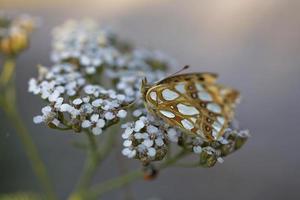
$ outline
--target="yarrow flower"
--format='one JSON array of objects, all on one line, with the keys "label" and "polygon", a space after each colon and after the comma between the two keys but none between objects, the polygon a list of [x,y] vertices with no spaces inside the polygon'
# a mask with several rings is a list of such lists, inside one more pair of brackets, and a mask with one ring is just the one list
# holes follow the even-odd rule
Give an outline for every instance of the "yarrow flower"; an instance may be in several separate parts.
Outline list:
[{"label": "yarrow flower", "polygon": [[122,154],[130,158],[136,158],[140,160],[145,164],[156,160],[162,160],[166,154],[168,149],[167,146],[169,142],[167,136],[167,130],[165,126],[161,120],[155,120],[154,116],[149,115],[147,116],[140,116],[137,121],[130,123],[125,124],[121,127],[125,129],[122,135],[122,137],[124,140],[123,144],[124,148]]},{"label": "yarrow flower", "polygon": [[66,63],[54,65],[49,71],[46,67],[39,66],[39,77],[36,79],[32,78],[29,82],[29,92],[40,96],[48,102],[48,105],[42,109],[42,115],[37,116],[33,119],[35,123],[40,123],[44,122],[54,128],[67,128],[79,131],[82,129],[91,129],[94,134],[97,135],[101,134],[102,130],[112,123],[116,123],[118,120],[126,117],[127,113],[124,109],[128,104],[125,100],[125,96],[121,94],[117,94],[114,90],[107,90],[98,85],[89,84],[83,75],[83,74],[76,70],[76,66]]},{"label": "yarrow flower", "polygon": [[137,119],[136,121],[127,123],[122,126],[124,130],[122,137],[124,140],[123,145],[124,147],[122,153],[125,156],[129,158],[134,158],[138,159],[145,165],[153,161],[158,161],[163,159],[168,152],[168,146],[171,142],[177,144],[192,153],[199,155],[199,165],[210,167],[214,166],[216,162],[223,163],[223,158],[241,147],[246,141],[250,135],[248,130],[235,130],[228,128],[223,136],[218,141],[211,143],[206,142],[201,138],[197,136],[186,135],[179,130],[163,122],[162,120],[155,117],[150,114],[146,115],[142,114],[146,112],[143,110],[136,110],[133,114]]},{"label": "yarrow flower", "polygon": [[26,48],[27,48],[30,34],[36,26],[37,24],[37,19],[34,18],[27,15],[23,15],[15,18],[11,18],[4,14],[0,15],[0,52],[6,55],[16,55],[18,54]]},{"label": "yarrow flower", "polygon": [[53,50],[51,56],[53,62],[58,63],[64,61],[72,61],[77,63],[84,69],[87,74],[95,74],[98,68],[105,66],[114,66],[116,63],[116,59],[121,56],[122,52],[128,49],[130,45],[118,39],[116,35],[107,29],[101,29],[94,21],[86,19],[88,20],[78,21],[70,20],[66,22],[62,25],[57,27],[53,30]]},{"label": "yarrow flower", "polygon": [[[29,82],[29,92],[38,95],[49,103],[42,110],[42,115],[38,115],[34,119],[35,124],[44,122],[53,128],[72,129],[76,131],[81,131],[81,129],[91,129],[94,134],[99,134],[103,131],[101,130],[127,116],[127,106],[134,102],[141,102],[140,97],[140,81],[146,74],[149,79],[154,81],[160,79],[165,75],[163,69],[167,68],[173,61],[163,54],[157,51],[153,52],[144,50],[132,49],[131,44],[121,40],[112,32],[106,29],[102,29],[93,21],[89,20],[77,21],[70,20],[60,26],[56,27],[53,31],[53,48],[51,56],[52,60],[55,64],[50,68],[39,66],[39,73],[38,78],[32,78]],[[113,89],[105,89],[100,83],[102,70],[111,81]]]}]

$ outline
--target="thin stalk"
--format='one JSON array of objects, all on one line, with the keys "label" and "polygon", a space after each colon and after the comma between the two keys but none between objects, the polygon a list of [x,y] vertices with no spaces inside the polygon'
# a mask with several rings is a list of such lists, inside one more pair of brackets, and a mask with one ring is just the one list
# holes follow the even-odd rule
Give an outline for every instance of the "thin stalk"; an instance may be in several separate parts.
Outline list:
[{"label": "thin stalk", "polygon": [[[107,181],[94,186],[89,192],[89,198],[91,199],[95,199],[105,193],[124,186],[143,177],[143,173],[139,168],[138,170],[132,171],[124,175]],[[167,160],[161,165],[157,169],[162,170],[170,166],[175,163],[186,155],[188,153],[184,150],[182,150],[172,157]]]},{"label": "thin stalk", "polygon": [[85,190],[89,185],[93,176],[95,169],[96,171],[98,160],[99,155],[98,152],[98,148],[95,136],[90,132],[86,132],[87,137],[88,139],[88,143],[87,148],[88,146],[88,155],[85,164],[83,172],[78,184],[77,189],[80,191]]},{"label": "thin stalk", "polygon": [[111,151],[114,146],[115,141],[115,137],[118,132],[112,128],[110,132],[107,133],[107,138],[104,143],[103,141],[103,146],[100,148],[98,148],[96,139],[95,137],[92,133],[88,132],[86,134],[88,137],[89,144],[87,145],[88,149],[88,154],[84,169],[77,186],[74,192],[70,195],[69,199],[86,199],[85,197],[87,194],[88,189],[97,170],[100,165],[103,161],[108,155]]},{"label": "thin stalk", "polygon": [[[128,169],[124,160],[125,156],[124,158],[120,153],[120,151],[117,151],[115,157],[116,157],[117,165],[120,175],[122,175],[128,173]],[[129,185],[125,185],[124,190],[125,193],[124,200],[133,200],[134,198],[130,185],[128,184]]]},{"label": "thin stalk", "polygon": [[43,190],[45,191],[46,198],[52,200],[57,199],[54,190],[52,186],[44,164],[38,152],[38,150],[34,143],[32,138],[25,125],[17,109],[16,96],[15,86],[14,82],[15,62],[14,58],[8,58],[4,64],[3,70],[0,76],[1,78],[0,83],[3,90],[1,97],[1,102],[5,113],[8,117],[10,121],[17,131],[17,134],[20,139],[22,143],[27,156],[32,166],[33,170],[37,177]]},{"label": "thin stalk", "polygon": [[14,77],[15,68],[16,66],[14,57],[8,57],[7,59],[6,57],[4,64],[3,69],[0,76],[0,86],[6,86],[11,79],[12,81],[13,75]]},{"label": "thin stalk", "polygon": [[117,177],[95,186],[90,190],[89,195],[90,199],[95,199],[105,193],[115,189],[120,188],[126,185],[143,177],[143,173],[142,170],[138,169],[139,170],[132,171],[124,175]]}]

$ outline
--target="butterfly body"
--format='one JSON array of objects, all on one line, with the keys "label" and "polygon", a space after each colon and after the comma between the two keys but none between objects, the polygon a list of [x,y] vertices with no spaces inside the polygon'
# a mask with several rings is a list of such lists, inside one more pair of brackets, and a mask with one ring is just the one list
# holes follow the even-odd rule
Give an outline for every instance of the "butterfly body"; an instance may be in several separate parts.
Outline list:
[{"label": "butterfly body", "polygon": [[191,74],[183,74],[169,77],[153,85],[149,85],[145,82],[143,82],[142,91],[146,107],[151,113],[161,118],[168,124],[178,128],[187,134],[191,134],[202,137],[205,141],[213,141],[222,136],[230,121],[233,117],[235,102],[239,95],[237,91],[230,88],[228,88],[216,83],[217,75],[210,73],[193,73]]}]

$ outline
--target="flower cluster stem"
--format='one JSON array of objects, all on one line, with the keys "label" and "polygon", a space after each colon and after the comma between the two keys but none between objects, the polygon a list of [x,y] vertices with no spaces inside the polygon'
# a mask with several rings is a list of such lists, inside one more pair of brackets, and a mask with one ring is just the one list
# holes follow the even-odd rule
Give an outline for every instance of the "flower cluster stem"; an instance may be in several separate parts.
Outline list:
[{"label": "flower cluster stem", "polygon": [[15,63],[15,59],[12,57],[6,59],[5,64],[4,62],[3,70],[0,76],[0,83],[1,93],[2,93],[0,97],[1,101],[1,105],[0,105],[3,109],[8,118],[17,131],[16,132],[22,143],[27,156],[38,179],[45,193],[47,199],[54,200],[52,199],[57,199],[49,178],[47,174],[46,167],[41,159],[37,149],[30,134],[27,129],[17,109],[16,96],[15,85],[14,81]]},{"label": "flower cluster stem", "polygon": [[[136,180],[142,178],[144,174],[143,174],[142,170],[138,169],[137,169],[119,177],[112,179],[94,186],[89,192],[89,199],[97,199],[97,198],[105,193],[124,186],[131,183]],[[157,168],[160,170],[162,170],[172,165],[182,158],[187,154],[187,151],[183,149],[175,155],[166,160],[166,161]]]},{"label": "flower cluster stem", "polygon": [[108,155],[111,151],[114,145],[116,133],[118,133],[118,131],[114,130],[114,127],[112,127],[111,131],[107,134],[107,138],[102,148],[98,148],[98,144],[96,140],[96,137],[90,132],[86,132],[86,134],[88,138],[88,148],[89,146],[87,158],[84,167],[83,172],[80,178],[77,186],[75,190],[71,195],[69,199],[86,199],[88,189],[97,170],[99,166]]}]

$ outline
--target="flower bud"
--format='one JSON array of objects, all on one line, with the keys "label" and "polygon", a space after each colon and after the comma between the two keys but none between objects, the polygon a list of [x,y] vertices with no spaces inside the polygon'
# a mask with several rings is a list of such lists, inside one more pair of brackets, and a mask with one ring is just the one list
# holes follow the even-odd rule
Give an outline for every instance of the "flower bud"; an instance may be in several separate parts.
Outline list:
[{"label": "flower bud", "polygon": [[200,155],[200,165],[204,167],[213,167],[217,161],[218,156],[218,152],[214,149],[211,147],[204,147],[202,150],[201,154]]}]

